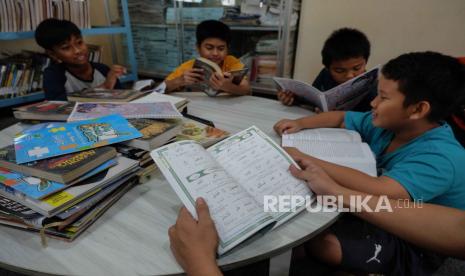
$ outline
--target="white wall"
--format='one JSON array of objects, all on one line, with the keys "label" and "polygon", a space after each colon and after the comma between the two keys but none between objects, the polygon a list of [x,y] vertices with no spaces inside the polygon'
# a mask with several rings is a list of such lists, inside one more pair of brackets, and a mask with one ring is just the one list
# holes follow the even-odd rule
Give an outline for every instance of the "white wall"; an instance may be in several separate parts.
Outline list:
[{"label": "white wall", "polygon": [[372,46],[372,54],[369,61],[368,67],[384,62],[405,52],[416,51],[432,50],[455,56],[465,56],[465,0],[302,0],[302,5],[299,34],[294,72],[294,78],[305,81],[312,81],[318,72],[322,68],[320,52],[324,42],[331,32],[342,27],[352,27],[363,31],[368,37]]}]

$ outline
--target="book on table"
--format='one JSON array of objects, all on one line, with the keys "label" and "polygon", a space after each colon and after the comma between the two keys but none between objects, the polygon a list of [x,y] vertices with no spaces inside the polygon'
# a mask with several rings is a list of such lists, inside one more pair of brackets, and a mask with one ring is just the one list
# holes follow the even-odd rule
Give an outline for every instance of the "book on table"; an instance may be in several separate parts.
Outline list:
[{"label": "book on table", "polygon": [[86,178],[77,185],[70,186],[65,189],[38,200],[29,197],[22,193],[17,191],[6,185],[0,184],[0,195],[24,205],[38,213],[46,217],[52,217],[66,210],[87,198],[97,193],[106,187],[118,181],[126,181],[126,179],[136,173],[139,168],[137,161],[120,156],[115,159],[110,160],[94,169],[97,173]]},{"label": "book on table", "polygon": [[125,142],[125,144],[132,147],[139,148],[144,150],[149,151],[165,144],[178,134],[182,129],[182,120],[178,119],[165,120],[145,119],[129,119],[129,121],[142,135],[142,137]]},{"label": "book on table", "polygon": [[113,158],[116,156],[116,150],[112,147],[102,147],[75,153],[67,154],[55,157],[32,162],[23,164],[16,164],[16,158],[13,144],[0,149],[0,167],[1,167],[27,175],[62,183],[69,184],[92,169]]},{"label": "book on table", "polygon": [[129,102],[136,99],[148,94],[150,92],[127,89],[111,89],[95,88],[91,88],[80,91],[69,93],[68,92],[67,97],[68,101],[73,102]]},{"label": "book on table", "polygon": [[230,133],[226,131],[210,126],[195,120],[184,118],[182,124],[181,129],[173,139],[173,141],[192,140],[196,141],[205,147],[212,145],[228,137]]},{"label": "book on table", "polygon": [[68,119],[68,122],[87,120],[113,114],[119,114],[127,119],[145,118],[150,119],[165,119],[182,118],[182,115],[171,102],[140,103],[97,103],[87,102],[83,103],[77,102],[73,110]]},{"label": "book on table", "polygon": [[377,88],[378,73],[380,66],[378,66],[366,72],[331,89],[323,92],[309,84],[305,83],[305,82],[292,79],[275,77],[273,79],[276,84],[283,90],[292,91],[297,96],[303,99],[304,101],[317,107],[322,111],[341,110],[350,110],[363,100],[364,97]]},{"label": "book on table", "polygon": [[287,153],[269,137],[256,127],[252,126],[206,149],[196,142],[191,140],[172,143],[152,151],[151,155],[159,168],[182,202],[195,218],[195,199],[202,196],[208,204],[220,238],[218,253],[223,254],[245,240],[257,233],[279,226],[305,209],[305,203],[296,206],[295,212],[290,211],[280,212],[264,212],[264,202],[265,196],[299,196],[312,198],[312,193],[304,181],[294,178],[289,171],[290,164],[297,165]]},{"label": "book on table", "polygon": [[35,125],[17,134],[14,141],[16,156],[16,162],[20,164],[80,151],[100,147],[133,139],[143,136],[129,122],[120,115],[115,114],[90,120],[65,123],[46,123]]},{"label": "book on table", "polygon": [[226,73],[230,73],[232,80],[232,84],[239,85],[247,74],[248,72],[248,68],[238,69],[240,70],[235,70],[227,72],[223,72],[219,65],[212,61],[205,58],[197,57],[194,62],[193,68],[202,69],[203,71],[203,82],[197,85],[193,85],[192,89],[195,90],[199,89],[204,92],[209,96],[216,96],[220,92],[213,89],[209,86],[208,82],[212,76],[216,73],[223,75]]},{"label": "book on table", "polygon": [[22,120],[28,120],[51,121],[66,121],[71,113],[74,107],[74,103],[70,102],[62,101],[43,101],[41,102],[32,104],[24,106],[14,108],[13,114],[15,118]]},{"label": "book on table", "polygon": [[325,161],[352,168],[358,170],[375,177],[377,176],[376,159],[368,144],[362,142],[361,136],[358,132],[350,130],[337,128],[320,128],[316,129],[306,129],[295,133],[282,135],[282,147],[294,147],[307,154]]}]

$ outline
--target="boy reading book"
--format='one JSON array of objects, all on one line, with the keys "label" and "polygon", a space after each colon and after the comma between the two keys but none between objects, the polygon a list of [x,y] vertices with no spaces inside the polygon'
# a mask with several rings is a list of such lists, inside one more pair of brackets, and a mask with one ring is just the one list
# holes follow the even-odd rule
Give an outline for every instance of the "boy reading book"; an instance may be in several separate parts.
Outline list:
[{"label": "boy reading book", "polygon": [[209,87],[215,91],[220,91],[235,95],[245,95],[250,94],[251,89],[248,81],[245,77],[237,84],[234,83],[234,77],[232,71],[244,69],[244,65],[236,58],[228,54],[228,48],[231,41],[231,36],[229,27],[220,21],[212,20],[202,21],[196,28],[197,51],[201,57],[208,60],[217,65],[223,73],[217,71],[213,74],[206,74],[205,68],[194,68],[195,59],[190,60],[182,64],[165,78],[166,88],[166,93],[205,82],[208,82]]},{"label": "boy reading book", "polygon": [[[388,196],[393,199],[401,199],[427,202],[465,210],[465,172],[462,167],[465,160],[465,151],[454,137],[449,125],[443,121],[463,100],[465,93],[465,69],[454,58],[431,52],[405,54],[391,60],[382,68],[378,85],[378,95],[371,103],[372,111],[364,113],[358,112],[329,112],[294,120],[281,120],[275,125],[275,129],[279,134],[296,132],[304,128],[332,127],[346,128],[359,132],[363,140],[367,142],[376,156],[379,176],[374,177],[352,169],[326,162],[304,154],[292,148],[287,151],[297,160],[308,160],[317,164],[335,181],[342,186],[367,194]],[[370,273],[407,274],[430,273],[434,266],[431,261],[429,252],[419,249],[384,231],[348,217],[331,228],[331,232],[322,234],[308,243],[309,251],[324,262]],[[376,254],[377,262],[371,259]]]},{"label": "boy reading book", "polygon": [[51,65],[44,70],[44,76],[43,84],[46,100],[67,100],[67,93],[78,91],[88,88],[93,88],[118,89],[122,88],[118,80],[126,71],[125,67],[118,65],[113,65],[111,69],[106,65],[99,63],[89,62],[89,52],[88,47],[84,41],[80,30],[75,24],[69,21],[50,18],[43,21],[39,24],[35,32],[35,37],[36,41],[56,63]]},{"label": "boy reading book", "polygon": [[[370,53],[370,43],[365,34],[355,29],[343,28],[333,32],[325,42],[321,53],[324,67],[314,81],[312,85],[320,91],[326,91],[360,75],[366,71],[366,66]],[[375,88],[365,96],[363,100],[357,104],[353,110],[358,111],[366,111],[370,110],[370,102],[376,95]],[[281,91],[277,93],[278,100],[285,105],[292,105],[298,100],[292,91]]]}]

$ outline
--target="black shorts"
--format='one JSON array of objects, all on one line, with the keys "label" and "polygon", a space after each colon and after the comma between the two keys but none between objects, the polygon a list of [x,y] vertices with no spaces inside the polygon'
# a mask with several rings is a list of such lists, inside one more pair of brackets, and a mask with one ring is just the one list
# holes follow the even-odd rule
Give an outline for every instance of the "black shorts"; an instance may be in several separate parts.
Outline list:
[{"label": "black shorts", "polygon": [[[345,215],[330,228],[331,232],[336,235],[341,245],[342,253],[342,261],[341,265],[344,269],[361,272],[372,273],[378,273],[390,275],[430,275],[439,268],[445,258],[442,256],[419,248],[383,230],[352,215]],[[425,229],[419,229],[419,231],[425,231]]]}]

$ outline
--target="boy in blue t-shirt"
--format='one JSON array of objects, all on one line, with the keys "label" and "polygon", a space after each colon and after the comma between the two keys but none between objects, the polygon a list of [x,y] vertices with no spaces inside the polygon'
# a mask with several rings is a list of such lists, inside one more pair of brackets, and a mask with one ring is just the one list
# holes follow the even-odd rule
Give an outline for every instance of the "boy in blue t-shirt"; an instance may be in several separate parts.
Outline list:
[{"label": "boy in blue t-shirt", "polygon": [[[295,159],[310,159],[323,168],[326,173],[340,185],[372,195],[385,195],[393,199],[423,201],[465,210],[465,151],[455,138],[449,125],[443,121],[449,115],[465,100],[465,68],[454,58],[431,52],[404,54],[390,61],[382,68],[378,85],[378,95],[372,102],[372,111],[364,113],[352,112],[330,112],[294,120],[281,120],[275,125],[275,129],[279,134],[296,132],[304,128],[339,127],[358,131],[364,141],[368,143],[376,156],[380,176],[373,177],[352,169],[326,162],[306,155],[294,149],[288,150]],[[346,269],[371,273],[381,273],[402,275],[431,273],[437,266],[432,260],[437,257],[410,244],[387,232],[349,216],[332,226],[329,233],[321,234],[307,244],[308,251],[321,260],[333,265],[341,265]]]},{"label": "boy in blue t-shirt", "polygon": [[89,62],[89,53],[88,48],[82,37],[80,29],[73,23],[67,20],[62,20],[51,18],[43,21],[39,24],[35,32],[35,37],[36,41],[56,63],[52,64],[44,70],[43,77],[43,85],[46,100],[67,100],[67,93],[79,91],[88,88],[94,88],[117,89],[122,88],[118,80],[126,71],[125,67],[118,65],[113,65],[111,69],[105,64]]},{"label": "boy in blue t-shirt", "polygon": [[[321,91],[326,91],[362,74],[366,72],[366,67],[370,54],[370,43],[365,34],[355,29],[347,28],[341,28],[332,33],[325,42],[321,54],[324,67],[317,76],[312,85]],[[296,98],[292,91],[278,91],[277,96],[278,100],[285,105],[293,105],[301,99]],[[371,110],[370,103],[376,95],[376,89],[369,92],[353,110],[356,111],[366,111]]]}]

